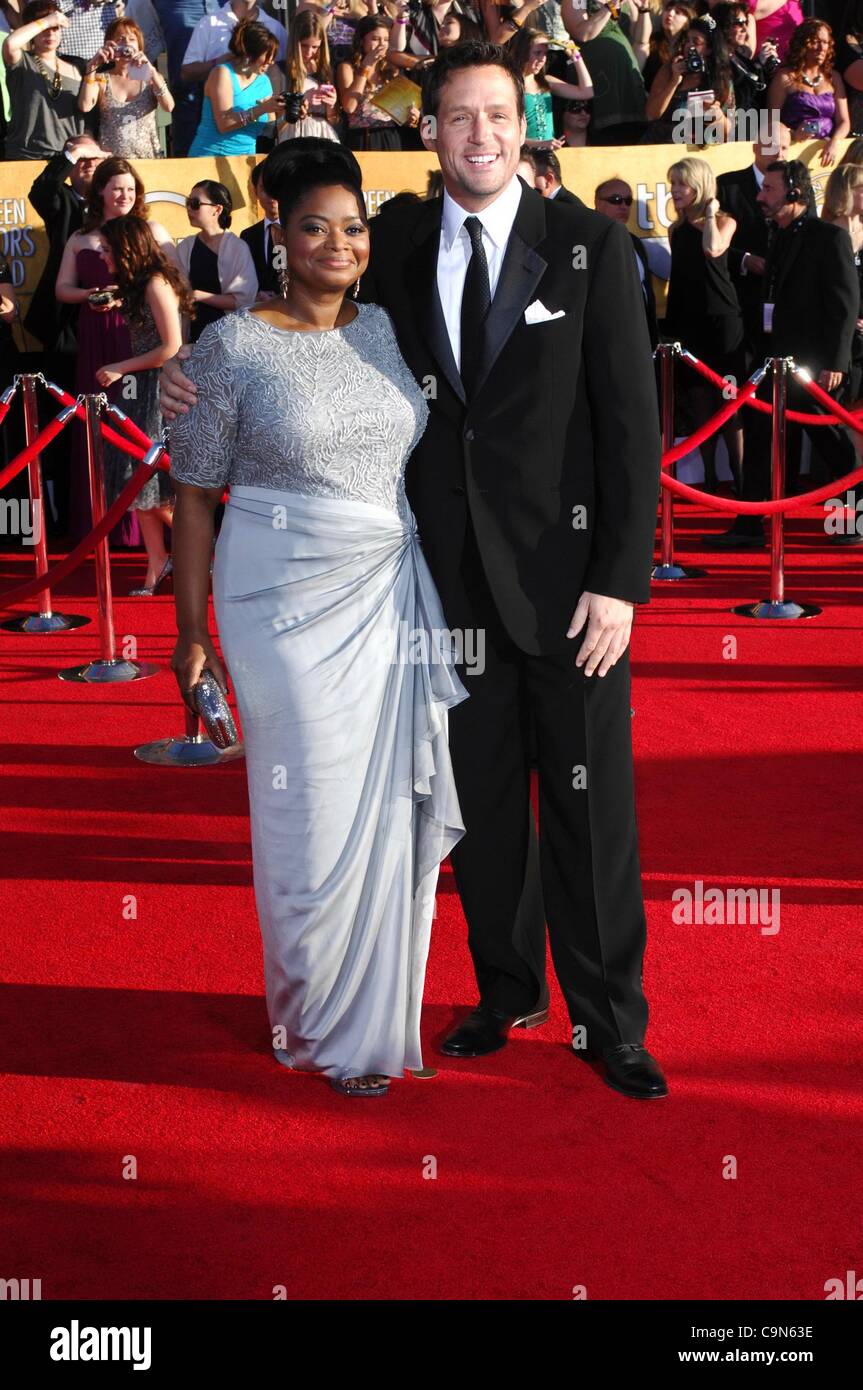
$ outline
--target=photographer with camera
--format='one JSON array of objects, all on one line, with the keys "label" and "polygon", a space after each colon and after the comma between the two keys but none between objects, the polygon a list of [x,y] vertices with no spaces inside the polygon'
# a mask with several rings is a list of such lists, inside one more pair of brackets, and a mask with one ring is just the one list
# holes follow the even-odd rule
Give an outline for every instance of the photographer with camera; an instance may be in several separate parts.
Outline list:
[{"label": "photographer with camera", "polygon": [[643,143],[668,143],[674,139],[674,130],[687,114],[700,115],[705,123],[715,123],[723,139],[729,138],[735,106],[733,81],[727,44],[713,16],[707,15],[693,21],[676,39],[671,60],[662,66],[653,81],[647,100],[648,127],[643,139]]},{"label": "photographer with camera", "polygon": [[105,44],[87,64],[78,99],[79,110],[86,113],[98,107],[100,140],[117,155],[129,159],[162,158],[155,116],[158,107],[169,113],[174,109],[174,100],[163,77],[150,63],[144,51],[144,36],[138,25],[130,19],[118,19],[107,28]]},{"label": "photographer with camera", "polygon": [[754,53],[750,40],[755,31],[748,10],[740,0],[722,0],[710,10],[727,44],[735,96],[736,112],[758,112],[765,109],[769,82],[781,64],[775,40],[766,40]]}]

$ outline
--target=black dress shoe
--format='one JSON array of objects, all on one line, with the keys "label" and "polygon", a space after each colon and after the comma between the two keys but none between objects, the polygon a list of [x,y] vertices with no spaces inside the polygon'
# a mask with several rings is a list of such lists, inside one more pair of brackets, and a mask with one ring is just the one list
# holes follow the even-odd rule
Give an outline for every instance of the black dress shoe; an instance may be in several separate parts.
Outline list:
[{"label": "black dress shoe", "polygon": [[520,1027],[527,1029],[539,1026],[549,1019],[549,997],[547,985],[544,985],[537,1003],[529,1013],[513,1016],[480,1003],[464,1021],[445,1038],[440,1048],[443,1054],[454,1057],[469,1058],[487,1055],[501,1049],[507,1043],[509,1028]]},{"label": "black dress shoe", "polygon": [[723,550],[761,548],[767,544],[763,526],[759,525],[758,528],[746,529],[734,526],[725,531],[717,533],[712,533],[702,536],[702,543],[707,549]]},{"label": "black dress shoe", "polygon": [[630,1098],[645,1099],[666,1097],[669,1089],[659,1065],[642,1044],[624,1044],[604,1049],[599,1053],[587,1050],[574,1049],[576,1055],[591,1061],[599,1061],[604,1066],[603,1079],[609,1087]]}]

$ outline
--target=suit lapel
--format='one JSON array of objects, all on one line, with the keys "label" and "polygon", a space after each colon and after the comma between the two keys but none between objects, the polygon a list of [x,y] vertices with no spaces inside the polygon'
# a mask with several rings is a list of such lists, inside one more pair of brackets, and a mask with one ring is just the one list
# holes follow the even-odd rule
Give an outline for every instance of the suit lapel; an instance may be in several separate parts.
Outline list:
[{"label": "suit lapel", "polygon": [[413,247],[406,259],[406,275],[415,315],[426,344],[438,362],[451,388],[463,404],[466,400],[465,391],[453,355],[437,285],[437,259],[441,232],[442,198],[435,198],[427,203],[412,236]]},{"label": "suit lapel", "polygon": [[[546,222],[543,198],[524,184],[492,303],[486,320],[482,359],[475,392],[476,397],[505,345],[532,299],[536,288],[547,267],[547,262],[533,249],[545,236]],[[413,248],[406,259],[406,271],[415,314],[428,346],[440,365],[451,388],[462,403],[466,402],[465,391],[454,358],[437,286],[437,265],[441,228],[443,200],[439,198],[427,202],[412,236]]]},{"label": "suit lapel", "polygon": [[545,236],[546,221],[543,197],[524,185],[512,230],[509,237],[496,289],[485,323],[483,353],[475,388],[474,399],[478,396],[499,355],[534,296],[534,292],[549,263],[533,249]]}]

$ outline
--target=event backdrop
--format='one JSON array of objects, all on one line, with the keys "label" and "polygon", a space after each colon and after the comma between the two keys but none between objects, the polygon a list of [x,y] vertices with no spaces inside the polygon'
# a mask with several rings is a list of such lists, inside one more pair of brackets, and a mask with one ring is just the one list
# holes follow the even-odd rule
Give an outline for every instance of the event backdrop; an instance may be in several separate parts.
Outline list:
[{"label": "event backdrop", "polygon": [[[693,149],[679,145],[606,147],[559,151],[564,183],[592,207],[594,187],[605,178],[617,175],[631,183],[635,196],[629,225],[631,231],[645,238],[666,238],[673,218],[666,175],[670,163],[688,153],[707,158],[717,173],[744,166],[751,157],[751,146],[739,142],[701,149]],[[191,232],[183,202],[195,181],[213,177],[231,189],[235,208],[232,230],[238,232],[261,217],[248,184],[248,174],[256,159],[252,157],[139,161],[135,164],[145,184],[151,214],[178,240]],[[23,318],[44,263],[46,249],[44,228],[26,195],[43,164],[35,162],[0,162],[0,253],[9,263]],[[434,154],[412,153],[360,153],[368,215],[374,215],[381,203],[403,189],[425,193],[429,173],[438,168]],[[822,142],[810,142],[795,148],[795,154],[810,164],[820,203],[830,170],[817,163]],[[20,326],[15,328],[19,346],[29,349],[39,346],[31,340],[24,342]]]}]

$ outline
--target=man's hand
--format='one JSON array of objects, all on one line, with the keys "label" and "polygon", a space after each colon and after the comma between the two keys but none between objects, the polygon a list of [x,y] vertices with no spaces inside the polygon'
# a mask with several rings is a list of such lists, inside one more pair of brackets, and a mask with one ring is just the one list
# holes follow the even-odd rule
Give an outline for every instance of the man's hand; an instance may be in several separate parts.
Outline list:
[{"label": "man's hand", "polygon": [[843,377],[843,373],[834,371],[825,370],[819,372],[818,383],[826,392],[832,392],[838,388],[842,381]]},{"label": "man's hand", "polygon": [[576,665],[584,668],[584,675],[589,676],[596,672],[603,677],[624,653],[629,643],[634,613],[634,603],[585,591],[580,597],[567,632],[567,638],[574,638],[587,623],[584,640],[576,658]]},{"label": "man's hand", "polygon": [[186,344],[178,352],[175,358],[171,359],[161,368],[159,381],[160,389],[160,404],[163,415],[169,421],[175,420],[178,415],[188,413],[189,407],[197,403],[196,385],[181,371],[180,362],[187,361],[191,355],[191,348]]},{"label": "man's hand", "polygon": [[746,273],[764,276],[766,269],[766,258],[752,253],[746,253]]}]

